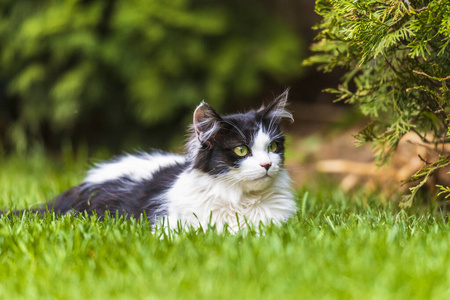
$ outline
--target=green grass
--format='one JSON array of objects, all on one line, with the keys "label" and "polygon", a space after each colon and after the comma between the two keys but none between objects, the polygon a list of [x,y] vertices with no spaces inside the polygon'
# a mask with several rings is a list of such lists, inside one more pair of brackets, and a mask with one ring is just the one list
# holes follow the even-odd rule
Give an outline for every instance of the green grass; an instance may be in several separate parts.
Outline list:
[{"label": "green grass", "polygon": [[[68,216],[57,218],[50,214],[40,219],[30,214],[11,219],[0,217],[0,299],[196,299],[200,298],[223,299],[450,299],[450,227],[445,220],[449,215],[430,210],[421,213],[400,211],[393,205],[380,205],[376,196],[359,193],[347,196],[336,188],[325,187],[320,190],[307,192],[307,187],[298,192],[299,210],[297,215],[281,227],[269,226],[264,229],[264,235],[258,237],[253,233],[236,235],[218,234],[211,230],[205,233],[183,232],[171,239],[159,231],[152,233],[147,223],[134,220],[126,221],[113,217],[100,221],[91,218]],[[43,202],[81,180],[88,165],[85,154],[74,157],[68,154],[64,159],[50,160],[40,153],[27,157],[16,157],[0,160],[0,203],[2,207],[23,207]]]}]

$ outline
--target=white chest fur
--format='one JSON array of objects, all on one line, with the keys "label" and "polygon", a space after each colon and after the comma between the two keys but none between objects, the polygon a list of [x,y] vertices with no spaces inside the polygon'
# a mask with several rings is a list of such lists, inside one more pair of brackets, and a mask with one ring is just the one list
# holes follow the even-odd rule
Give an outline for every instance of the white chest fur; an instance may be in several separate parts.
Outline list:
[{"label": "white chest fur", "polygon": [[227,181],[226,178],[213,177],[197,170],[191,170],[183,172],[175,183],[167,192],[168,214],[169,227],[176,228],[180,222],[183,227],[190,226],[207,228],[209,224],[216,225],[217,231],[222,231],[226,222],[233,232],[246,226],[246,222],[258,225],[260,221],[265,224],[272,222],[278,223],[289,218],[295,212],[295,204],[290,186],[290,180],[286,171],[282,169],[271,183],[263,189],[258,191],[248,191],[240,184]]}]

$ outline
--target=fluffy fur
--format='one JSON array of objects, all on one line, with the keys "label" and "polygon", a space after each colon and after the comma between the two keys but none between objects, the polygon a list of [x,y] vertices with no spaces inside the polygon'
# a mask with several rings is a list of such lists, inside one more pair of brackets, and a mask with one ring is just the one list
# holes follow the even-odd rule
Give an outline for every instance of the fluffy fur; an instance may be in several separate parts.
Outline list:
[{"label": "fluffy fur", "polygon": [[[83,182],[62,194],[48,204],[48,208],[63,214],[77,211],[96,212],[101,218],[107,210],[131,216],[138,216],[144,213],[152,223],[161,222],[167,227],[189,226],[206,228],[211,224],[221,231],[227,223],[233,233],[250,223],[254,224],[286,221],[294,212],[296,207],[290,187],[290,178],[284,167],[284,138],[280,125],[285,121],[292,121],[292,115],[285,109],[288,94],[287,90],[266,107],[244,113],[222,116],[206,103],[202,102],[195,111],[185,155],[181,155],[158,152],[149,154],[126,155],[98,165],[89,172]],[[233,150],[240,145],[248,148],[248,153],[244,156],[240,156]],[[269,143],[276,146],[269,151]]]}]

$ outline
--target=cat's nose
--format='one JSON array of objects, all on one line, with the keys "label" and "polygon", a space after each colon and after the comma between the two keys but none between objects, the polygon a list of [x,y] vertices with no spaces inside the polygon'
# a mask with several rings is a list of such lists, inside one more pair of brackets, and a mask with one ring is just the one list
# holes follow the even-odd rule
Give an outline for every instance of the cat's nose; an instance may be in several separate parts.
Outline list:
[{"label": "cat's nose", "polygon": [[268,171],[272,164],[273,163],[263,163],[265,164],[260,164],[261,166],[262,167],[266,169],[266,171]]}]

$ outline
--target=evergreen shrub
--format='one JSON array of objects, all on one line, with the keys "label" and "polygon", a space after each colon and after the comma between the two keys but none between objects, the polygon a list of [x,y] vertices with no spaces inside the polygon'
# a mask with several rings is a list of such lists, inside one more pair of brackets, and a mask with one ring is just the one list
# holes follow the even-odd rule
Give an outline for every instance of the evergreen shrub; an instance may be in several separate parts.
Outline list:
[{"label": "evergreen shrub", "polygon": [[[448,1],[433,0],[413,1],[389,0],[385,1],[365,0],[316,0],[316,11],[323,19],[315,28],[320,31],[311,49],[316,53],[307,60],[306,64],[318,64],[321,70],[328,72],[336,68],[344,68],[346,72],[339,86],[328,90],[336,95],[336,100],[357,105],[363,114],[372,120],[356,137],[359,143],[371,143],[375,150],[375,159],[380,164],[387,163],[402,137],[409,132],[417,133],[431,148],[440,153],[439,160],[425,163],[425,167],[412,176],[411,180],[419,182],[403,200],[401,205],[405,207],[410,206],[417,192],[436,170],[450,165],[450,154],[444,151],[442,146],[450,141],[449,117],[450,92],[448,84],[450,79],[450,6]],[[441,187],[443,193],[450,192],[449,188]]]}]

